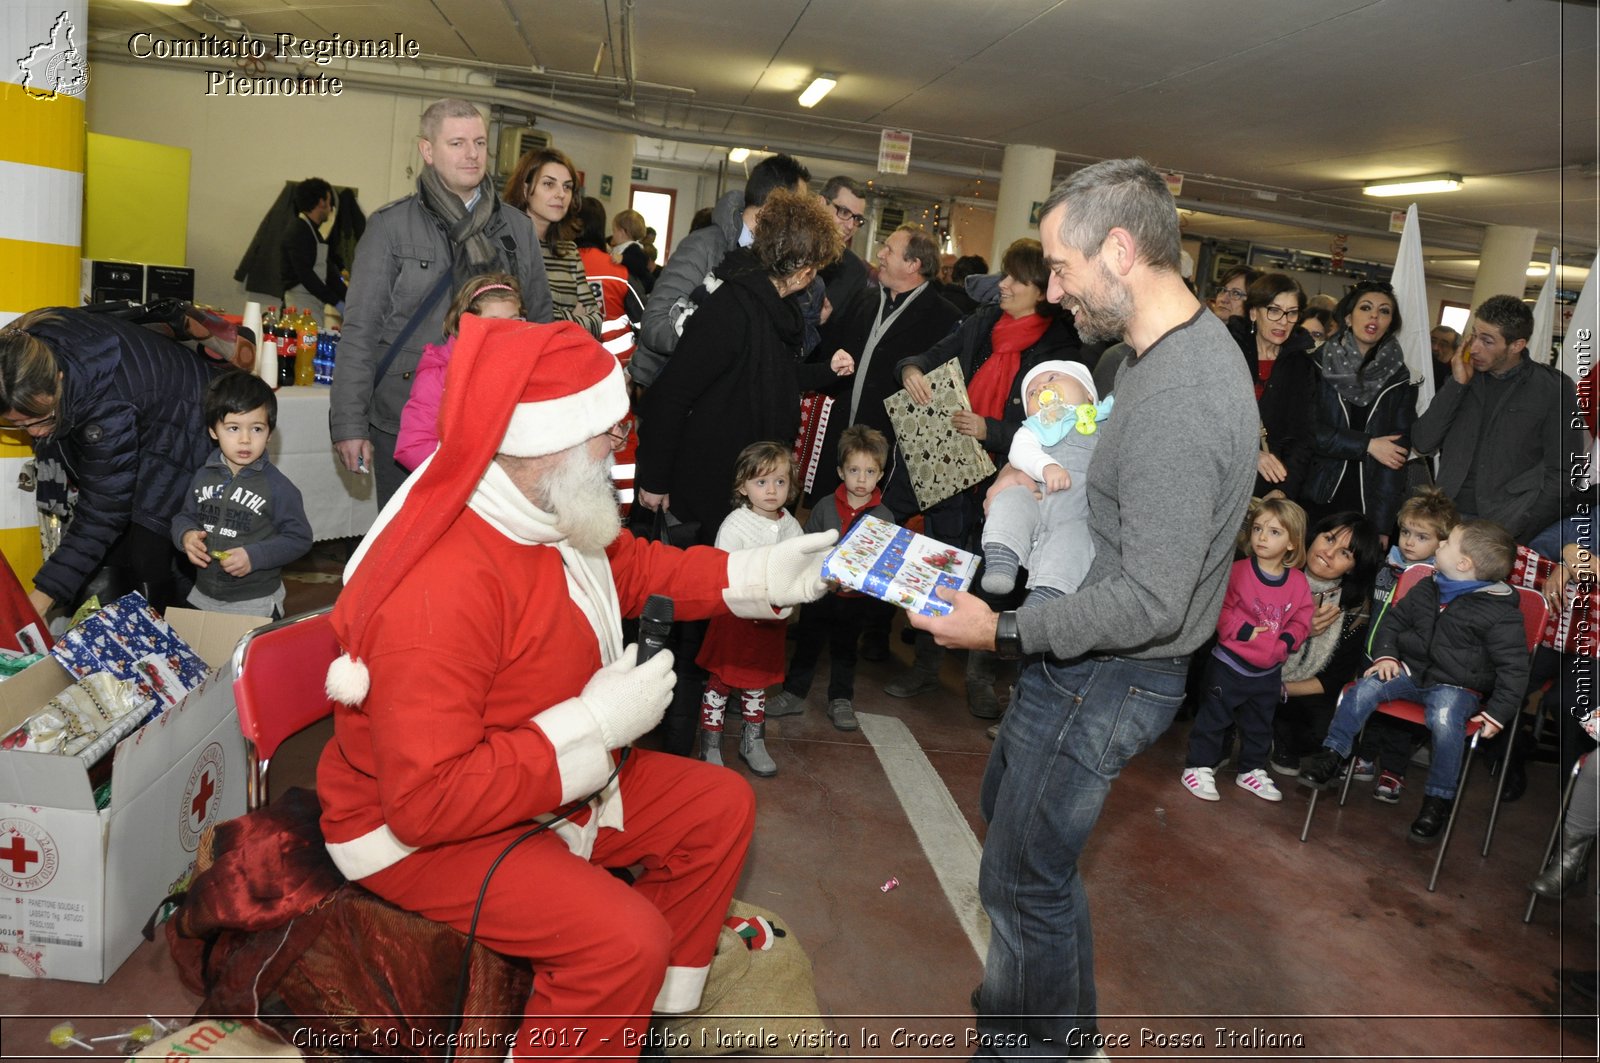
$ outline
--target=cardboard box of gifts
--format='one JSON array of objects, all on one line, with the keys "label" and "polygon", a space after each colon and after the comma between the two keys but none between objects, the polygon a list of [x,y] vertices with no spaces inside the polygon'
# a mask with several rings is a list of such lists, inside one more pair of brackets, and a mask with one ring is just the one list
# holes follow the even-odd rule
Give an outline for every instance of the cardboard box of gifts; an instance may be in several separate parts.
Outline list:
[{"label": "cardboard box of gifts", "polygon": [[[201,832],[209,825],[245,811],[245,757],[227,664],[239,637],[266,620],[175,608],[166,611],[171,629],[205,664],[209,671],[159,715],[120,741],[111,755],[110,804],[97,810],[88,764],[73,756],[0,749],[0,974],[94,982],[107,980],[142,941],[141,929],[164,897],[182,888],[191,874]],[[47,657],[0,685],[0,734],[8,734],[75,679],[55,657]]]}]

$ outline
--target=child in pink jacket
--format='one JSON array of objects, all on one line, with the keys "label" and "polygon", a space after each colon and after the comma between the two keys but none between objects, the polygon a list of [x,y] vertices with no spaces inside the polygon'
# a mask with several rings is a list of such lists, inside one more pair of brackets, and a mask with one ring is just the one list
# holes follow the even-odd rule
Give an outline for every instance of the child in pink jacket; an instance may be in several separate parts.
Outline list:
[{"label": "child in pink jacket", "polygon": [[447,370],[463,312],[486,318],[519,319],[523,313],[518,281],[509,274],[489,273],[475,276],[464,284],[448,309],[444,323],[447,338],[443,344],[430,344],[425,347],[416,369],[409,398],[402,411],[395,451],[396,462],[408,470],[415,470],[439,445],[438,420]]},{"label": "child in pink jacket", "polygon": [[1207,663],[1203,697],[1191,732],[1185,768],[1181,777],[1184,787],[1202,800],[1220,800],[1213,774],[1224,753],[1222,742],[1228,726],[1236,720],[1241,739],[1236,785],[1268,801],[1282,801],[1282,795],[1266,771],[1275,711],[1282,698],[1281,668],[1288,654],[1303,644],[1309,634],[1314,604],[1307,579],[1300,570],[1305,558],[1305,513],[1297,504],[1282,498],[1252,501],[1237,545],[1248,555],[1232,566],[1217,627],[1218,641]]}]

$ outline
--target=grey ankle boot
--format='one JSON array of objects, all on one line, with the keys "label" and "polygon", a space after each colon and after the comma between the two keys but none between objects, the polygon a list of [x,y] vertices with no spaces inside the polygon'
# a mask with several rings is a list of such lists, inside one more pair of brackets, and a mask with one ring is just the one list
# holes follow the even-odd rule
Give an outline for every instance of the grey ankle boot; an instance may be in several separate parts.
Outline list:
[{"label": "grey ankle boot", "polygon": [[1531,883],[1531,889],[1542,897],[1550,899],[1560,899],[1586,878],[1589,856],[1595,840],[1593,835],[1576,837],[1563,826],[1561,846],[1552,863]]},{"label": "grey ankle boot", "polygon": [[713,731],[702,728],[699,733],[700,741],[700,758],[710,765],[725,766],[720,751],[720,743],[724,734],[721,730]]},{"label": "grey ankle boot", "polygon": [[739,754],[756,776],[771,777],[777,773],[777,766],[767,752],[764,742],[764,723],[745,721],[743,727],[739,749]]}]

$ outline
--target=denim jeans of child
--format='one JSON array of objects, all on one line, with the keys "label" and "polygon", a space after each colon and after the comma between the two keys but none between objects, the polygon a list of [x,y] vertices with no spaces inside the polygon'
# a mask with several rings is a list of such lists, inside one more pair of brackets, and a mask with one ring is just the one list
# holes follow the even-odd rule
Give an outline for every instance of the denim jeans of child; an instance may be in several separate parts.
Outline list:
[{"label": "denim jeans of child", "polygon": [[1363,676],[1341,699],[1324,745],[1343,756],[1348,755],[1362,726],[1381,702],[1403,700],[1420,702],[1426,707],[1425,722],[1432,735],[1432,760],[1424,791],[1425,795],[1452,799],[1456,794],[1464,750],[1466,722],[1480,711],[1479,695],[1466,688],[1444,684],[1418,685],[1410,674],[1403,671],[1387,682],[1375,676]]},{"label": "denim jeans of child", "polygon": [[1068,662],[1034,660],[1023,668],[982,781],[981,808],[989,827],[980,869],[980,895],[993,927],[978,1001],[978,1058],[1075,1057],[1092,1055],[1098,1046],[1090,912],[1077,864],[1112,783],[1130,759],[1160,737],[1170,725],[1183,698],[1189,658],[1135,659],[1098,655]]}]

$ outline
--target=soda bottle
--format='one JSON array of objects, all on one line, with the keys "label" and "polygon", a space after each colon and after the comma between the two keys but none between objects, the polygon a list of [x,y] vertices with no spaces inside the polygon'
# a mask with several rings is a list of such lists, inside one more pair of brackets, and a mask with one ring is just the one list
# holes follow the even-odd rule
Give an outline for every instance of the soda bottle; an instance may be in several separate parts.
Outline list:
[{"label": "soda bottle", "polygon": [[296,360],[299,338],[296,326],[296,310],[292,307],[287,307],[280,326],[279,351],[279,387],[291,386],[295,385]]},{"label": "soda bottle", "polygon": [[312,386],[315,381],[315,371],[314,364],[318,340],[318,331],[317,324],[310,311],[302,311],[299,347],[296,362],[295,386]]}]

